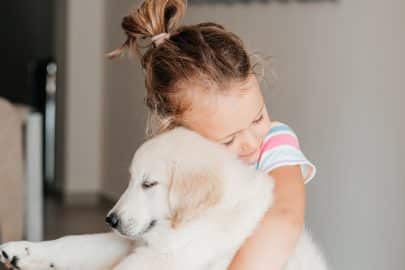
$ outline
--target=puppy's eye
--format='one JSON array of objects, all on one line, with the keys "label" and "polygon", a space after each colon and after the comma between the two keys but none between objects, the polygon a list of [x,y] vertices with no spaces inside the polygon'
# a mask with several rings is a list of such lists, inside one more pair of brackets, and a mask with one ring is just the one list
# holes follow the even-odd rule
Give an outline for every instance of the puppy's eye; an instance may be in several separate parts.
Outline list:
[{"label": "puppy's eye", "polygon": [[143,189],[147,189],[152,187],[158,184],[158,182],[156,181],[151,181],[153,182],[147,181],[143,181],[142,183],[142,187]]}]

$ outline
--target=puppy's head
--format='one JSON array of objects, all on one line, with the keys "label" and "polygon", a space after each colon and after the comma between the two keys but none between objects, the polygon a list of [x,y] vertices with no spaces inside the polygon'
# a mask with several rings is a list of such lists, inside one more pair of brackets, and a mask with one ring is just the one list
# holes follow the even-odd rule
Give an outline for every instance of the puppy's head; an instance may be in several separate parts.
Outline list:
[{"label": "puppy's head", "polygon": [[131,179],[128,187],[117,203],[109,213],[106,220],[114,230],[126,237],[133,239],[144,235],[158,226],[165,226],[176,229],[218,203],[223,195],[223,186],[219,161],[224,159],[220,155],[227,155],[224,148],[211,142],[197,134],[184,128],[177,128],[153,138],[143,144],[136,152],[130,166]]}]

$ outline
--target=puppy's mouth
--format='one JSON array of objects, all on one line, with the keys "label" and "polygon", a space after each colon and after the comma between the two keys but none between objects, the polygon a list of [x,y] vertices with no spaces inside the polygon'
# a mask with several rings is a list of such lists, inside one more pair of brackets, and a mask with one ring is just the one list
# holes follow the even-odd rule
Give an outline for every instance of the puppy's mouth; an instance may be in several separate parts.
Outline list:
[{"label": "puppy's mouth", "polygon": [[158,220],[152,220],[145,229],[144,229],[138,234],[142,235],[148,232],[149,231],[156,225],[157,221]]},{"label": "puppy's mouth", "polygon": [[144,234],[148,232],[157,224],[157,220],[151,220],[145,228],[138,232],[134,232],[130,230],[127,231],[120,228],[118,229],[114,229],[112,230],[116,231],[122,236],[126,238],[132,239],[136,239],[140,237]]}]

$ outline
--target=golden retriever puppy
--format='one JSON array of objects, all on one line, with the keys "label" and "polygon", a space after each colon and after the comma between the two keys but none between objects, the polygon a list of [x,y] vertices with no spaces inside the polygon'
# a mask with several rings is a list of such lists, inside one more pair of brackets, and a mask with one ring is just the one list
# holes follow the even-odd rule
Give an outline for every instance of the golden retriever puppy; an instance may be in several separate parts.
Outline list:
[{"label": "golden retriever puppy", "polygon": [[[11,267],[24,270],[39,269],[104,269],[127,270],[133,269],[226,270],[234,255],[246,239],[251,234],[273,202],[272,192],[274,183],[272,178],[245,165],[222,146],[212,142],[189,130],[180,127],[159,135],[145,142],[136,152],[130,166],[131,179],[128,187],[106,217],[115,234],[100,234],[64,237],[56,240],[37,243],[21,242],[11,242],[0,247],[2,255],[1,260]],[[327,267],[320,252],[312,241],[308,233],[304,230],[298,243],[294,254],[290,257],[286,270],[326,270]]]}]

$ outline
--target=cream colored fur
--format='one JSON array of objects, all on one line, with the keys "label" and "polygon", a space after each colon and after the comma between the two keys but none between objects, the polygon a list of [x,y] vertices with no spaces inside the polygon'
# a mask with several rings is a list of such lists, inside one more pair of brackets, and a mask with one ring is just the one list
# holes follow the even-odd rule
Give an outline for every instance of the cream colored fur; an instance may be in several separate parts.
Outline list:
[{"label": "cream colored fur", "polygon": [[[237,159],[222,146],[206,140],[196,133],[177,127],[144,143],[135,154],[130,167],[131,179],[128,187],[110,213],[115,213],[119,218],[120,224],[113,230],[122,237],[101,234],[69,237],[36,244],[25,242],[12,242],[0,247],[10,257],[19,256],[21,269],[50,269],[51,263],[59,269],[106,269],[125,270],[130,269],[225,270],[238,249],[253,231],[273,202],[273,192],[274,180],[267,175],[249,168]],[[303,231],[294,253],[289,260],[286,270],[323,270],[327,268],[321,253],[312,241],[307,231]],[[30,267],[29,262],[40,256],[44,262],[41,268]],[[56,247],[63,247],[64,257],[55,252]],[[83,260],[74,249],[81,248]],[[30,251],[29,255],[25,251],[27,247]],[[148,226],[156,221],[153,227]]]}]

